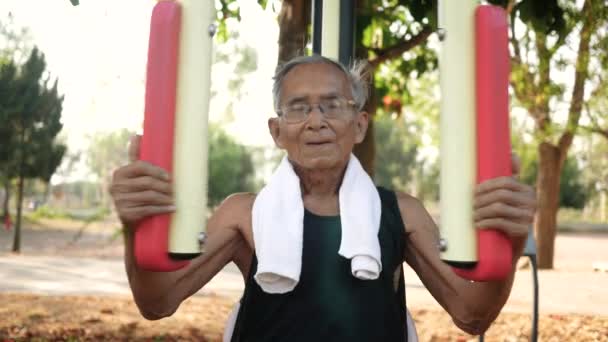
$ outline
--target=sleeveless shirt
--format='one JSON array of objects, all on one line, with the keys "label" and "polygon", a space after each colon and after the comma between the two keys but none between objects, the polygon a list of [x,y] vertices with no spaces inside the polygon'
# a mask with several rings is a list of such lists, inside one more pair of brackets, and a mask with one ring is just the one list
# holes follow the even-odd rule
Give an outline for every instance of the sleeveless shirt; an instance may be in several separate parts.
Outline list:
[{"label": "sleeveless shirt", "polygon": [[257,259],[254,253],[231,342],[248,341],[347,341],[352,342],[405,341],[407,334],[405,325],[406,317],[405,289],[403,274],[404,226],[394,192],[378,187],[382,205],[381,221],[378,236],[381,249],[382,270],[377,280],[359,280],[352,275],[350,260],[338,255],[341,238],[340,216],[319,216],[305,210],[303,236],[302,266],[299,282],[293,291],[283,294],[266,294],[254,280],[253,276],[257,270]]}]

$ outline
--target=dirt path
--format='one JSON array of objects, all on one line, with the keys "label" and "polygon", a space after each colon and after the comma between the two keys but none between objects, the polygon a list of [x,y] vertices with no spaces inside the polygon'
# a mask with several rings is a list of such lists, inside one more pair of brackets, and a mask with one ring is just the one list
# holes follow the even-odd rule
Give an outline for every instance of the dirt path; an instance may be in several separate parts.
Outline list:
[{"label": "dirt path", "polygon": [[[0,291],[23,292],[46,294],[116,294],[129,295],[129,290],[122,262],[122,242],[120,238],[111,240],[113,230],[93,228],[74,243],[75,230],[43,229],[29,229],[24,231],[24,253],[19,256],[0,252]],[[573,313],[608,316],[608,273],[593,272],[592,265],[596,261],[608,262],[608,234],[559,234],[556,241],[556,270],[539,272],[541,313]],[[532,281],[530,269],[521,269],[517,274],[512,293],[504,311],[530,313],[532,300]],[[240,297],[243,287],[242,278],[234,266],[228,266],[200,294],[218,294],[236,300]],[[406,268],[407,298],[409,307],[418,308],[440,309],[411,269]],[[9,249],[12,235],[3,230],[0,234],[0,251]]]},{"label": "dirt path", "polygon": [[[12,294],[0,293],[0,318],[0,341],[18,340],[45,341],[192,341],[200,342],[209,341],[220,341],[224,326],[233,302],[223,297],[211,296],[195,296],[185,301],[173,316],[157,321],[148,321],[142,318],[130,297],[117,295],[109,296],[44,296],[28,294]],[[539,327],[539,341],[608,342],[608,317],[581,315],[566,315],[546,314],[540,316]],[[476,337],[466,335],[455,326],[444,311],[414,308],[412,312],[420,341],[471,341],[478,341]],[[527,314],[503,313],[486,333],[486,341],[529,341],[530,329],[530,320]]]}]

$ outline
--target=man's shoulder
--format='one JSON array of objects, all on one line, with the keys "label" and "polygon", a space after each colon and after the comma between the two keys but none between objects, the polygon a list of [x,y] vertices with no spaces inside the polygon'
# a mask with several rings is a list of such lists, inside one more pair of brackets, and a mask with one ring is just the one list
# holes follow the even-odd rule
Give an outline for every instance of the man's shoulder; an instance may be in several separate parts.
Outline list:
[{"label": "man's shoulder", "polygon": [[403,192],[399,191],[395,191],[400,212],[406,228],[406,231],[410,232],[421,223],[424,221],[426,221],[429,215],[421,200],[410,194]]},{"label": "man's shoulder", "polygon": [[251,213],[256,194],[254,193],[236,193],[229,196],[217,206],[210,220],[219,227],[228,227],[237,229],[246,239],[249,243],[251,239]]},{"label": "man's shoulder", "polygon": [[250,210],[257,195],[256,193],[246,192],[239,193],[235,193],[228,196],[219,206],[226,206],[236,210],[241,209],[245,209],[249,208]]},{"label": "man's shoulder", "polygon": [[424,209],[422,202],[414,196],[405,192],[396,190],[382,186],[378,185],[376,187],[381,197],[383,197],[394,194],[398,203],[399,208],[402,214],[406,212],[409,213],[416,212]]}]

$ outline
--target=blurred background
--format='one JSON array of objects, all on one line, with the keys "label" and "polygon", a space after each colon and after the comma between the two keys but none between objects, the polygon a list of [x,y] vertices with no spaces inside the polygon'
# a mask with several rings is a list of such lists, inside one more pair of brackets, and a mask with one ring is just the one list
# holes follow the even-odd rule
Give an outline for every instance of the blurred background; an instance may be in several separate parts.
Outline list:
[{"label": "blurred background", "polygon": [[[38,274],[20,275],[23,261],[44,269],[56,257],[89,258],[116,263],[122,256],[121,226],[117,219],[107,190],[114,169],[125,164],[128,139],[142,129],[147,49],[150,14],[156,0],[83,0],[75,7],[67,0],[3,0],[0,4],[0,214],[0,261],[17,269],[1,278],[0,286],[6,293],[77,294],[83,291],[53,292],[53,285],[42,286]],[[580,286],[584,299],[553,312],[586,315],[571,330],[581,334],[581,326],[592,327],[597,317],[608,315],[607,311],[576,311],[576,307],[608,305],[607,294],[590,290],[588,285],[598,281],[607,283],[608,200],[608,2],[604,0],[494,0],[488,2],[505,7],[510,17],[511,80],[510,85],[512,146],[522,163],[520,178],[535,187],[540,205],[533,229],[538,249],[538,264],[550,285],[570,278],[580,284],[557,284],[556,295],[566,296],[567,286]],[[358,0],[357,5],[356,56],[369,62],[371,97],[366,107],[374,121],[364,142],[355,151],[377,184],[410,193],[422,200],[439,222],[438,200],[439,166],[439,90],[436,0]],[[311,0],[216,0],[218,30],[213,55],[209,142],[209,204],[211,210],[231,192],[259,190],[282,156],[267,131],[267,119],[275,114],[272,105],[272,75],[277,64],[310,50]],[[20,329],[33,319],[29,312],[0,327],[0,337],[28,336]],[[608,334],[608,320],[602,319],[594,335],[554,335],[602,341]],[[201,333],[182,339],[214,339],[218,336]],[[6,297],[14,302],[13,311],[23,302],[23,297]],[[446,330],[447,340],[461,336],[456,330]],[[42,308],[36,319],[43,321],[50,314]],[[511,336],[506,332],[497,331],[497,340]],[[216,303],[219,308],[230,307],[230,300]],[[530,326],[525,316],[520,316],[522,327]],[[230,298],[238,298],[240,289],[237,285]],[[523,294],[521,308],[532,300]],[[229,309],[221,309],[216,317],[225,317]],[[126,328],[115,336],[122,336],[134,330]],[[515,337],[527,337],[527,327]],[[418,307],[433,306],[423,299]],[[33,289],[22,284],[34,283]]]}]

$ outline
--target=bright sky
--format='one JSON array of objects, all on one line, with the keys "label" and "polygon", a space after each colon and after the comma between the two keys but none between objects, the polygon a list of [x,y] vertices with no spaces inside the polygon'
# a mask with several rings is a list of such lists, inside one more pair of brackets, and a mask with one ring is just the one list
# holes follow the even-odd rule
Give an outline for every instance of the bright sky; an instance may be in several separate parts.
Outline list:
[{"label": "bright sky", "polygon": [[[87,136],[97,131],[108,131],[126,128],[136,131],[142,129],[145,73],[150,15],[156,0],[105,0],[101,1],[81,0],[79,6],[73,7],[68,0],[43,1],[37,0],[1,0],[0,5],[0,18],[4,21],[11,12],[16,25],[26,27],[30,30],[32,40],[45,54],[49,70],[54,78],[58,77],[60,91],[65,97],[62,119],[64,126],[62,134],[66,136],[69,150],[76,151],[86,148]],[[236,123],[225,127],[244,143],[254,145],[267,145],[271,143],[268,133],[265,119],[272,113],[271,78],[276,64],[278,31],[276,16],[269,5],[265,12],[254,1],[240,0],[242,20],[235,29],[239,32],[241,41],[257,50],[258,70],[248,76],[242,90],[243,96],[234,107]],[[211,104],[210,118],[215,121],[224,111],[230,97],[227,91],[220,91]],[[214,88],[224,88],[226,74],[231,72],[230,66],[221,65],[213,69]]]}]

